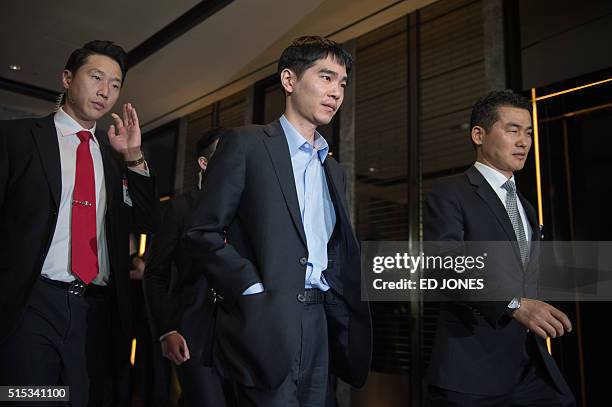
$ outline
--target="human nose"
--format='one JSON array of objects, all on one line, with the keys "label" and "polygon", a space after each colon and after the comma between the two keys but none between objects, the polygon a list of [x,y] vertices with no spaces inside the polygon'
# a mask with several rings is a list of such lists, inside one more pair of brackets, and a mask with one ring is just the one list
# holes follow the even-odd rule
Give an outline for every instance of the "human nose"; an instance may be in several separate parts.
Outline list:
[{"label": "human nose", "polygon": [[335,83],[330,89],[328,95],[329,93],[329,96],[336,100],[340,99],[343,93],[344,89],[341,84],[337,83]]},{"label": "human nose", "polygon": [[102,81],[98,89],[98,90],[97,94],[105,99],[109,98],[108,97],[109,92],[109,88],[110,88],[108,83],[104,81]]}]

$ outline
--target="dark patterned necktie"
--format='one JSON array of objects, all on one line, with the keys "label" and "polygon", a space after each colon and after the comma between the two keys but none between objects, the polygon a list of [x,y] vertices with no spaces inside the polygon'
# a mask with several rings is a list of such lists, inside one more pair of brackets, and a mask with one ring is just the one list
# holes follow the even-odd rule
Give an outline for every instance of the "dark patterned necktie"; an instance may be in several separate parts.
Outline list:
[{"label": "dark patterned necktie", "polygon": [[506,209],[516,235],[520,253],[523,264],[526,264],[529,259],[529,243],[527,240],[521,217],[518,209],[516,187],[513,181],[508,180],[501,186],[507,191],[506,198]]}]

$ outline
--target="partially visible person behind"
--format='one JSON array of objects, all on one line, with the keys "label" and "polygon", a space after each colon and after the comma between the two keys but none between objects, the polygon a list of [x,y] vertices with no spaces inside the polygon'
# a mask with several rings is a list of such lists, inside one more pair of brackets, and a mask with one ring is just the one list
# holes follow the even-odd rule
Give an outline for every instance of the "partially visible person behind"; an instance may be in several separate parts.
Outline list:
[{"label": "partially visible person behind", "polygon": [[[132,233],[130,239],[131,268],[129,272],[131,283],[131,294],[133,313],[133,330],[131,336],[120,338],[116,345],[115,356],[118,361],[115,376],[118,390],[117,407],[131,406],[133,400],[141,400],[146,407],[167,407],[171,397],[171,369],[170,362],[163,357],[157,341],[151,338],[150,318],[146,309],[143,291],[143,279],[145,268],[144,253],[140,253],[140,240]],[[133,350],[134,364],[130,364]]]},{"label": "partially visible person behind", "polygon": [[143,282],[154,340],[160,343],[163,355],[175,364],[181,388],[181,396],[179,402],[180,406],[221,407],[225,405],[224,396],[220,378],[208,367],[202,365],[203,350],[212,333],[213,299],[207,280],[202,274],[194,271],[191,259],[186,253],[182,240],[186,220],[191,214],[201,188],[202,177],[213,154],[223,129],[217,128],[205,133],[197,143],[197,153],[198,183],[196,188],[170,201],[164,214],[160,232],[153,237],[150,248]]},{"label": "partially visible person behind", "polygon": [[105,134],[97,132],[96,121],[112,110],[124,84],[127,69],[126,52],[119,46],[109,41],[92,41],[72,52],[61,75],[64,92],[58,111],[44,118],[0,121],[0,314],[3,320],[0,330],[0,385],[62,385],[70,387],[70,400],[73,407],[106,405],[112,402],[110,363],[111,332],[117,329],[129,334],[131,327],[129,287],[129,232],[132,225],[145,233],[155,233],[160,222],[159,205],[154,178],[150,173],[141,150],[141,134],[136,110],[129,102],[123,106],[121,115],[112,114],[113,123]]}]

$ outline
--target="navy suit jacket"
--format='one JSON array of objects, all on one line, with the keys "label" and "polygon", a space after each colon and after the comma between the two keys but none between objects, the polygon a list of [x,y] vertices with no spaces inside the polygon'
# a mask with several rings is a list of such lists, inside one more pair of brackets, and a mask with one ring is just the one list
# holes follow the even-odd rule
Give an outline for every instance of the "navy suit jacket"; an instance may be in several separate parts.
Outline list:
[{"label": "navy suit jacket", "polygon": [[[531,299],[537,297],[538,263],[537,245],[531,245],[530,262],[523,268],[517,244],[509,244],[502,253],[498,253],[494,269],[496,283],[514,293],[502,301],[472,301],[443,303],[438,320],[436,336],[426,380],[430,384],[456,392],[486,395],[501,395],[511,390],[520,375],[521,364],[526,352],[527,329],[507,315],[507,306],[514,295]],[[504,205],[481,173],[473,165],[466,172],[437,182],[427,197],[424,214],[424,241],[516,242],[515,233]],[[536,336],[537,347],[552,380],[563,394],[571,394],[554,361],[547,351],[544,340]],[[519,198],[525,210],[531,230],[532,241],[540,240],[540,232],[533,206],[519,193]]]},{"label": "navy suit jacket", "polygon": [[[279,120],[265,126],[251,126],[230,131],[223,136],[205,174],[204,188],[187,231],[187,242],[198,266],[204,272],[213,288],[222,298],[217,315],[213,363],[223,376],[243,385],[267,389],[277,388],[287,376],[300,345],[301,316],[304,306],[297,298],[304,290],[307,253],[306,239],[300,213],[288,144]],[[337,218],[336,225],[328,246],[329,261],[325,276],[332,287],[326,309],[328,324],[331,371],[352,385],[364,385],[369,370],[371,355],[371,323],[368,303],[360,300],[360,255],[358,243],[352,230],[346,209],[344,172],[331,156],[325,160],[324,167]],[[256,283],[263,283],[265,292],[242,297],[241,292]]]}]

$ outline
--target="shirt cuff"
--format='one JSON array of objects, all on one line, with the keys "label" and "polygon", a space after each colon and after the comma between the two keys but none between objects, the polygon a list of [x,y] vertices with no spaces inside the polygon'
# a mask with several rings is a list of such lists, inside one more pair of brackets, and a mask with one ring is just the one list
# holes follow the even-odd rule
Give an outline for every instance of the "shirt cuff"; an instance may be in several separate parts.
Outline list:
[{"label": "shirt cuff", "polygon": [[165,338],[171,334],[175,333],[179,333],[175,330],[171,330],[173,331],[170,331],[164,334],[159,337],[159,341],[162,342]]},{"label": "shirt cuff", "polygon": [[140,169],[132,168],[128,167],[128,169],[140,175],[148,177],[151,175],[149,174],[148,165],[146,169]]},{"label": "shirt cuff", "polygon": [[264,287],[262,283],[255,283],[244,291],[242,294],[243,295],[250,295],[259,293],[264,292]]}]

